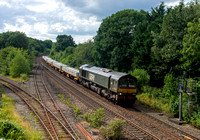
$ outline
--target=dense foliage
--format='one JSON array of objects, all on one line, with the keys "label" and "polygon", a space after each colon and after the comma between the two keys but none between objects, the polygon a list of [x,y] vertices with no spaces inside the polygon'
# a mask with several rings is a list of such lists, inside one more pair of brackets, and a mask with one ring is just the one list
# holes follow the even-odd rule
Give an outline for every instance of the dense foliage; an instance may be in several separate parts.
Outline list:
[{"label": "dense foliage", "polygon": [[57,52],[62,51],[64,51],[66,47],[67,48],[69,46],[75,47],[76,45],[71,35],[58,35],[56,39],[56,41],[57,41],[55,45],[55,49]]},{"label": "dense foliage", "polygon": [[101,125],[103,121],[104,115],[105,117],[104,110],[103,108],[100,108],[95,111],[89,110],[89,112],[86,112],[83,116],[83,117],[86,121],[90,123],[90,125],[94,127],[98,127],[101,126]]},{"label": "dense foliage", "polygon": [[129,9],[131,10],[126,10],[120,11],[113,15],[104,19],[100,26],[94,39],[95,46],[94,51],[94,57],[95,63],[99,66],[115,69],[116,68],[121,71],[126,71],[129,69],[131,69],[131,65],[128,63],[123,63],[126,62],[131,62],[132,60],[132,53],[131,46],[130,46],[133,40],[133,37],[135,33],[135,27],[139,24],[143,22],[147,13],[143,11],[139,12],[134,10]]},{"label": "dense foliage", "polygon": [[[178,115],[179,98],[178,87],[178,79],[183,78],[190,78],[194,80],[199,80],[200,70],[200,20],[200,5],[197,1],[186,4],[181,0],[178,6],[168,8],[162,3],[157,7],[148,12],[142,10],[138,11],[130,9],[120,11],[102,20],[101,24],[94,39],[94,42],[90,41],[82,44],[75,45],[71,45],[69,40],[67,45],[58,39],[51,51],[50,56],[55,59],[66,64],[77,68],[86,63],[101,67],[105,67],[124,72],[128,72],[138,78],[138,89],[146,93],[140,96],[145,99],[144,101],[152,105],[176,116]],[[199,128],[199,105],[195,102],[193,116],[188,114],[188,97],[186,93],[184,93],[183,98],[185,108],[183,112],[183,116],[185,120],[194,124]]]},{"label": "dense foliage", "polygon": [[94,47],[94,43],[91,41],[90,41],[80,44],[76,47],[69,46],[63,51],[57,52],[55,51],[55,47],[54,45],[50,53],[50,57],[51,57],[56,60],[73,67],[77,67],[77,68],[83,64],[94,64],[94,60],[91,54]]},{"label": "dense foliage", "polygon": [[16,77],[21,76],[19,75],[23,73],[25,74],[29,74],[30,70],[32,67],[32,61],[31,57],[28,53],[28,52],[22,49],[11,47],[7,47],[5,48],[0,50],[0,73],[4,75],[9,75],[9,74],[14,77]]},{"label": "dense foliage", "polygon": [[102,136],[102,138],[108,140],[108,139],[110,140],[114,140],[121,139],[123,136],[123,126],[125,125],[125,121],[124,120],[120,120],[120,119],[115,118],[111,120],[110,120],[107,125],[106,127],[101,127],[100,129],[100,133]]},{"label": "dense foliage", "polygon": [[[15,100],[7,96],[3,90],[0,90],[0,91],[2,94],[1,100],[0,115],[0,137],[1,139],[18,140],[18,139],[23,140],[31,139],[36,139],[38,140],[43,139],[40,135],[40,133],[33,128],[29,127],[29,125],[23,120],[26,119],[30,119],[29,117],[32,115],[27,116],[24,118],[22,118],[18,112],[15,107]],[[3,85],[0,85],[0,89],[1,87]],[[26,118],[27,117],[29,118]]]},{"label": "dense foliage", "polygon": [[8,46],[11,46],[19,48],[27,49],[28,47],[28,39],[25,34],[17,31],[18,32],[7,32],[0,34],[0,49],[4,48]]},{"label": "dense foliage", "polygon": [[13,77],[19,77],[21,73],[22,74],[29,74],[30,72],[30,65],[28,60],[20,53],[18,53],[14,58],[11,63],[10,70],[10,75]]},{"label": "dense foliage", "polygon": [[146,84],[147,86],[150,80],[150,77],[147,71],[143,69],[135,69],[134,72],[130,72],[130,74],[137,78],[137,85],[138,91],[140,91],[142,87],[146,86]]},{"label": "dense foliage", "polygon": [[18,77],[22,74],[28,75],[33,65],[33,60],[35,56],[40,54],[41,53],[45,53],[50,49],[51,49],[53,43],[51,40],[47,40],[43,41],[31,38],[29,38],[23,33],[17,31],[15,32],[9,32],[1,33],[0,36],[0,74],[6,75],[10,75],[13,77]]}]

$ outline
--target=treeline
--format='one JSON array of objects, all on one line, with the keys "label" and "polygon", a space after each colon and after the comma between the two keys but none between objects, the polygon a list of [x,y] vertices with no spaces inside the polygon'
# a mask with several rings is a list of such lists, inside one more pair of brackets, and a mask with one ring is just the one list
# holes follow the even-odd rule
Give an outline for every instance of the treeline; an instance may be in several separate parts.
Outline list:
[{"label": "treeline", "polygon": [[22,73],[22,76],[27,75],[29,74],[33,66],[33,61],[35,57],[36,56],[42,53],[44,53],[48,52],[51,48],[53,43],[51,40],[47,40],[43,41],[27,37],[24,33],[16,31],[17,32],[9,32],[1,33],[0,36],[0,74],[6,75],[10,75],[13,77],[19,77]]},{"label": "treeline", "polygon": [[182,0],[179,5],[174,7],[166,8],[163,2],[157,7],[148,12],[142,10],[138,11],[130,9],[120,11],[104,19],[101,24],[93,41],[91,41],[81,44],[76,45],[70,35],[61,35],[57,37],[57,40],[51,51],[50,56],[55,59],[73,67],[78,67],[83,64],[87,63],[102,67],[110,68],[118,71],[127,72],[133,71],[136,69],[145,69],[150,75],[150,84],[153,86],[163,86],[164,82],[164,78],[166,74],[171,73],[174,77],[178,77],[182,76],[184,71],[185,76],[196,77],[200,75],[200,67],[199,69],[200,59],[199,55],[200,51],[199,43],[200,31],[199,27],[200,21],[200,5],[192,2],[185,5]]},{"label": "treeline", "polygon": [[[93,41],[89,41],[78,45],[74,44],[73,38],[69,35],[61,35],[57,37],[57,40],[50,52],[50,57],[56,60],[76,68],[85,63],[102,67],[110,68],[115,70],[129,73],[133,75],[137,78],[138,82],[137,88],[141,94],[138,94],[137,97],[140,102],[168,113],[174,116],[178,117],[179,107],[178,79],[183,78],[190,81],[187,86],[189,87],[193,80],[198,80],[197,87],[200,90],[200,83],[199,81],[200,71],[200,5],[196,2],[191,2],[185,5],[183,0],[176,6],[167,9],[163,2],[157,8],[152,8],[150,12],[142,11],[144,10],[138,11],[131,9],[120,11],[104,19],[101,24]],[[192,103],[185,92],[183,95],[183,119],[195,126],[200,128],[200,100],[199,91],[194,88],[197,93],[197,101],[195,95],[192,96]],[[193,113],[189,112],[188,106],[193,107]],[[188,104],[189,100],[192,104]]]}]

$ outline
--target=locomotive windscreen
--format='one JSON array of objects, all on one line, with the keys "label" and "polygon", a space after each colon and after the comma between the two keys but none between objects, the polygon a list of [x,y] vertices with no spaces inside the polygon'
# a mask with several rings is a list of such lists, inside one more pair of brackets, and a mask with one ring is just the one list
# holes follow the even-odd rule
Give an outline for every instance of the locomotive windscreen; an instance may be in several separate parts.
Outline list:
[{"label": "locomotive windscreen", "polygon": [[136,83],[135,79],[128,79],[130,78],[126,79],[128,78],[122,78],[124,79],[120,79],[119,82],[119,88],[136,88]]}]

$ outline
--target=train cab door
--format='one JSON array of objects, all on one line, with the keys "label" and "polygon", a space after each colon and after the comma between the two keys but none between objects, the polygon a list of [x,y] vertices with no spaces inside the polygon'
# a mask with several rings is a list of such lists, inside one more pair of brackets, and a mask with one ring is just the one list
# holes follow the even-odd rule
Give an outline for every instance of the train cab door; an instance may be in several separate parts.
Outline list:
[{"label": "train cab door", "polygon": [[114,88],[114,80],[112,79],[110,79],[110,90],[113,90]]},{"label": "train cab door", "polygon": [[116,80],[112,79],[110,81],[110,90],[115,91],[113,92],[117,92],[118,82]]}]

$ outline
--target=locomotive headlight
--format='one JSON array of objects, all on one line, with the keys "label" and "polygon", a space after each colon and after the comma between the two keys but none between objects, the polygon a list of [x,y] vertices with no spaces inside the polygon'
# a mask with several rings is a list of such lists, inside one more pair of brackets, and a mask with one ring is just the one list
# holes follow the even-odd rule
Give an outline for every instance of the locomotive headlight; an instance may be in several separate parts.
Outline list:
[{"label": "locomotive headlight", "polygon": [[123,93],[119,93],[119,95],[123,95]]}]

